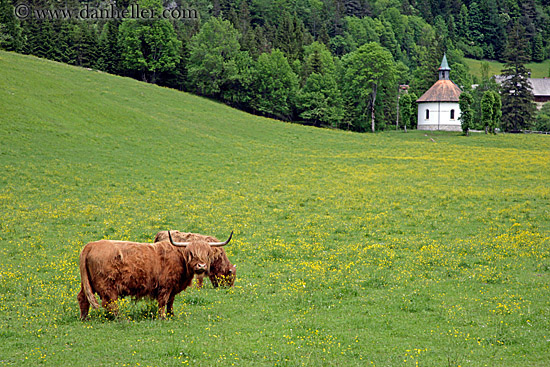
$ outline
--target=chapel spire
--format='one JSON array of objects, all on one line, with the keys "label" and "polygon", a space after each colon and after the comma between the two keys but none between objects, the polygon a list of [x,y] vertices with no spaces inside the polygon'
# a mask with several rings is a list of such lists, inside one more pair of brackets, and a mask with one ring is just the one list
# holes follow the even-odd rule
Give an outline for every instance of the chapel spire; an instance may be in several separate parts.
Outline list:
[{"label": "chapel spire", "polygon": [[439,80],[450,80],[449,74],[451,69],[450,68],[447,61],[446,54],[444,54],[441,64],[441,65],[438,70],[439,74]]}]

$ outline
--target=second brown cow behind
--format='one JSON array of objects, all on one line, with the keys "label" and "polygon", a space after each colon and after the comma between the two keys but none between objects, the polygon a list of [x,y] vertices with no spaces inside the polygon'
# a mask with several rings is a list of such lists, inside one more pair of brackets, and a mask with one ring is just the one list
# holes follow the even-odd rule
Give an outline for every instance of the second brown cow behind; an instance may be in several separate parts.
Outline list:
[{"label": "second brown cow behind", "polygon": [[[209,271],[207,274],[214,288],[219,286],[226,287],[232,287],[235,281],[236,275],[236,266],[230,262],[224,249],[220,247],[212,248],[213,252],[211,259]],[[217,238],[196,233],[181,232],[173,229],[170,233],[174,241],[183,242],[195,241],[200,240],[208,242],[220,242]],[[154,238],[154,242],[158,242],[168,240],[168,231],[159,231]],[[203,286],[204,274],[196,274],[198,288]]]}]

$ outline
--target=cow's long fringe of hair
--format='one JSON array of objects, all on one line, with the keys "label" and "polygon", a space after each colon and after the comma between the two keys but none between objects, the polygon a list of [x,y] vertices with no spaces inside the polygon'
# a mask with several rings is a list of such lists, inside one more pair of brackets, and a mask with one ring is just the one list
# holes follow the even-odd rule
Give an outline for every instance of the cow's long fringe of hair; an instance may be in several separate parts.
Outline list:
[{"label": "cow's long fringe of hair", "polygon": [[190,264],[193,258],[197,258],[206,261],[210,256],[211,252],[211,248],[207,242],[201,239],[202,240],[195,241],[186,247],[184,251],[184,255],[186,259],[187,264]]}]

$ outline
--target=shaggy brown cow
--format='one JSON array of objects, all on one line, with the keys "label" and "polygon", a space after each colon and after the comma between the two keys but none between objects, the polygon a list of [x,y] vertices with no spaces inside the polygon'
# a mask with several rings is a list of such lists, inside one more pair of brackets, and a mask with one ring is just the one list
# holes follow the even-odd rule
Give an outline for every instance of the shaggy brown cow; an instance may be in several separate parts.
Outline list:
[{"label": "shaggy brown cow", "polygon": [[169,241],[164,241],[151,244],[121,241],[104,240],[88,243],[83,249],[80,256],[81,290],[77,297],[80,307],[82,321],[87,318],[90,305],[94,308],[100,307],[93,293],[100,295],[102,306],[116,315],[118,311],[116,301],[119,297],[132,296],[136,298],[149,297],[158,300],[158,312],[160,319],[165,317],[164,307],[166,306],[168,314],[173,314],[173,304],[175,296],[191,284],[194,274],[202,274],[208,271],[215,249],[225,245],[231,240],[232,234],[226,242],[209,241],[199,238],[194,238],[184,243],[173,242],[169,232],[168,237]]},{"label": "shaggy brown cow", "polygon": [[[230,262],[224,249],[222,248],[214,248],[209,271],[207,274],[214,288],[219,287],[217,286],[229,287],[233,286],[236,276],[236,266]],[[214,237],[193,233],[175,231],[171,231],[172,237],[177,241],[189,241],[201,239],[208,242],[218,242],[219,240]],[[168,237],[168,231],[161,231],[156,234],[154,242],[165,241]],[[202,288],[203,282],[204,274],[197,274],[197,286]]]}]

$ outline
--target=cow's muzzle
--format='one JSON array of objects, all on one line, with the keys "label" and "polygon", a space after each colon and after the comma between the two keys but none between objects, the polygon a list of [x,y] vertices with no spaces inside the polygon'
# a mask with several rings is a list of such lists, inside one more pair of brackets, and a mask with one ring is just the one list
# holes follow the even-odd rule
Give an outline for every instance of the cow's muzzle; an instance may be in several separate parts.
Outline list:
[{"label": "cow's muzzle", "polygon": [[206,272],[207,270],[207,264],[203,263],[202,263],[195,265],[194,270],[194,272],[197,274],[201,274]]}]

